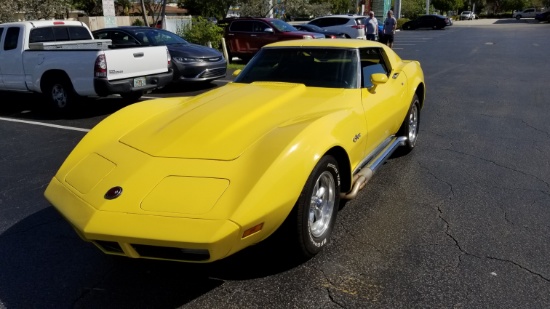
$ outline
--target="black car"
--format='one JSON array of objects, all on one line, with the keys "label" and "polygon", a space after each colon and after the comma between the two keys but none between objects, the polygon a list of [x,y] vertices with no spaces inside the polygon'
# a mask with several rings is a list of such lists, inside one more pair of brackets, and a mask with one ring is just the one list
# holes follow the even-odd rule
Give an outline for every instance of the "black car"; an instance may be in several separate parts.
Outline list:
[{"label": "black car", "polygon": [[410,30],[422,28],[441,29],[452,24],[449,18],[445,16],[433,14],[434,15],[425,15],[421,16],[414,20],[409,21],[403,24],[402,29],[405,30]]},{"label": "black car", "polygon": [[174,81],[206,82],[225,77],[227,69],[227,62],[222,53],[215,49],[187,42],[186,40],[172,32],[166,30],[148,27],[130,26],[117,27],[100,29],[92,32],[95,39],[111,39],[113,47],[120,48],[130,46],[153,46],[166,45],[171,56],[173,70],[174,72]]},{"label": "black car", "polygon": [[346,38],[346,37],[345,33],[341,33],[330,31],[312,24],[301,24],[297,25],[293,25],[294,27],[295,28],[301,31],[318,33],[322,34],[327,38]]},{"label": "black car", "polygon": [[540,22],[544,22],[545,21],[550,22],[550,10],[547,10],[547,11],[540,13],[536,14],[535,19]]}]

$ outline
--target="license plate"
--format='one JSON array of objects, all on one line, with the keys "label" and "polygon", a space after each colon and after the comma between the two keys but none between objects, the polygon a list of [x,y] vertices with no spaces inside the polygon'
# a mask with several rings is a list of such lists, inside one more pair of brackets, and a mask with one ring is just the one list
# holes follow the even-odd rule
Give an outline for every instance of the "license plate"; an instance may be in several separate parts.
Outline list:
[{"label": "license plate", "polygon": [[139,78],[134,78],[134,87],[142,87],[146,85],[146,78],[144,77],[137,77]]}]

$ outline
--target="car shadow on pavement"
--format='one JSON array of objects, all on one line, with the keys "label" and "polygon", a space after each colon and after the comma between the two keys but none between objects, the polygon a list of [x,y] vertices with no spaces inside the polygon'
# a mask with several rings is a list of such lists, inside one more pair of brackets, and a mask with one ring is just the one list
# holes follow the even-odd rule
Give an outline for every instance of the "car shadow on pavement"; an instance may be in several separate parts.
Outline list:
[{"label": "car shadow on pavement", "polygon": [[0,92],[0,97],[2,97],[2,104],[0,104],[0,117],[10,117],[28,120],[47,120],[76,119],[89,118],[108,115],[132,103],[117,96],[113,96],[102,98],[80,98],[78,102],[74,105],[72,109],[66,112],[61,112],[53,110],[45,98],[38,94],[22,93]]},{"label": "car shadow on pavement", "polygon": [[210,90],[217,87],[217,85],[211,82],[203,82],[185,83],[172,83],[160,89],[153,91],[153,94],[166,94],[177,93],[197,91],[205,91]]},{"label": "car shadow on pavement", "polygon": [[[9,308],[177,308],[224,284],[224,280],[242,280],[260,277],[285,271],[296,265],[283,258],[284,252],[270,247],[268,242],[252,247],[224,260],[208,264],[201,264],[135,259],[105,255],[91,244],[81,240],[66,221],[51,207],[47,207],[24,218],[0,234],[0,303]],[[34,192],[41,195],[42,189]]]}]

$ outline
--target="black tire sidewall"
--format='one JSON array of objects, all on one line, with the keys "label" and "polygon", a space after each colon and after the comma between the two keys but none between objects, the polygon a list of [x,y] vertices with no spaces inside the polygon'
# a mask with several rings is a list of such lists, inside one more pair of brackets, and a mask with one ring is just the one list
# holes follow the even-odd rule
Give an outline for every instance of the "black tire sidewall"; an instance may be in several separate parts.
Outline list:
[{"label": "black tire sidewall", "polygon": [[[56,111],[60,112],[64,112],[70,110],[73,106],[75,98],[75,93],[70,82],[70,81],[64,79],[60,80],[54,81],[48,84],[46,94],[51,107]],[[55,86],[60,86],[63,90],[66,96],[66,102],[64,106],[59,106],[58,102],[54,99],[53,94],[53,90]]]},{"label": "black tire sidewall", "polygon": [[416,143],[418,139],[419,130],[420,126],[420,106],[418,97],[415,93],[411,101],[411,104],[404,120],[398,133],[398,136],[403,136],[408,137],[409,135],[409,123],[408,123],[411,112],[414,106],[416,105],[417,111],[417,118],[416,137],[413,143],[411,141],[407,139],[406,146],[409,151],[413,149],[416,145]]},{"label": "black tire sidewall", "polygon": [[[324,156],[318,163],[310,175],[301,193],[296,206],[297,239],[300,248],[304,257],[309,258],[319,253],[324,246],[328,243],[333,230],[339,206],[340,182],[340,174],[337,161],[331,156]],[[310,202],[316,180],[324,171],[329,171],[334,178],[336,195],[333,211],[328,228],[322,236],[316,237],[312,235],[309,226],[309,214]]]}]

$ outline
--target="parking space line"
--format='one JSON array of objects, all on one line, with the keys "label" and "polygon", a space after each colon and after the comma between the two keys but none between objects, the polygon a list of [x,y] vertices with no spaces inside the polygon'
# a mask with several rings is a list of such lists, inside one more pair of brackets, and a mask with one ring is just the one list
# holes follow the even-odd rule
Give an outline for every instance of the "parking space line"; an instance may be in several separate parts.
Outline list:
[{"label": "parking space line", "polygon": [[17,119],[0,117],[0,121],[3,121],[21,123],[35,125],[42,126],[55,128],[67,130],[84,132],[88,132],[91,130],[89,129],[81,128],[69,126],[64,126],[47,123]]}]

